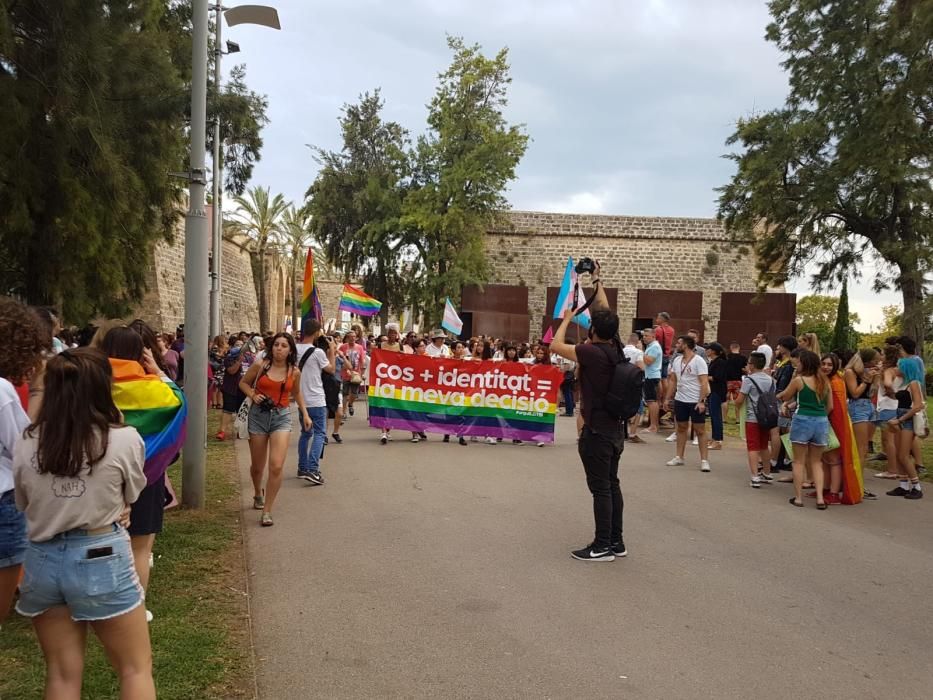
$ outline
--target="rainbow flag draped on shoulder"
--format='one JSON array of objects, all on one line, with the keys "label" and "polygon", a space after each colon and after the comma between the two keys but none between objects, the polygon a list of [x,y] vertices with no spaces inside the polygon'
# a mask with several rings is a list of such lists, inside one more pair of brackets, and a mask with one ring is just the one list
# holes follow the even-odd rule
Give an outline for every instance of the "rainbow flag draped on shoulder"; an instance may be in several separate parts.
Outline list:
[{"label": "rainbow flag draped on shoulder", "polygon": [[159,376],[147,374],[138,362],[110,358],[114,377],[113,392],[114,402],[122,413],[126,424],[135,427],[145,442],[145,456],[144,471],[150,485],[161,477],[180,451],[185,438],[187,407],[183,393],[173,382],[163,381]]},{"label": "rainbow flag draped on shoulder", "polygon": [[364,292],[348,284],[344,284],[343,290],[338,307],[338,311],[345,311],[362,316],[373,316],[379,313],[382,303]]},{"label": "rainbow flag draped on shoulder", "polygon": [[555,366],[505,362],[460,360],[412,355],[375,349],[372,354],[368,384],[369,423],[372,427],[431,432],[461,436],[466,435],[553,443],[557,406],[557,393],[563,379],[562,373]]}]

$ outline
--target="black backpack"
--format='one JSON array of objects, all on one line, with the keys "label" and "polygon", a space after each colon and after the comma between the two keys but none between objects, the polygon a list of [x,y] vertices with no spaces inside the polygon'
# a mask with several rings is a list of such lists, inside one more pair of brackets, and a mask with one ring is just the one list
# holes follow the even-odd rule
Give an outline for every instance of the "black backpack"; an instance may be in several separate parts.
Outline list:
[{"label": "black backpack", "polygon": [[[329,412],[336,412],[339,405],[340,382],[335,375],[321,370],[322,384],[325,396],[325,400],[326,406]],[[322,349],[312,345],[303,355],[299,361],[299,370],[303,370],[306,363],[315,350]]]},{"label": "black backpack", "polygon": [[759,395],[755,404],[754,411],[757,423],[761,427],[769,430],[778,426],[779,422],[779,409],[778,402],[775,391],[775,383],[773,379],[771,386],[767,391],[763,391],[756,381],[749,376],[748,378],[758,391]]},{"label": "black backpack", "polygon": [[[613,357],[610,351],[606,350],[607,356],[614,365],[613,375],[603,402],[603,409],[613,418],[622,421],[627,421],[637,414],[641,404],[643,394],[644,372],[630,361],[622,352]],[[606,344],[599,343],[598,346],[605,348]]]}]

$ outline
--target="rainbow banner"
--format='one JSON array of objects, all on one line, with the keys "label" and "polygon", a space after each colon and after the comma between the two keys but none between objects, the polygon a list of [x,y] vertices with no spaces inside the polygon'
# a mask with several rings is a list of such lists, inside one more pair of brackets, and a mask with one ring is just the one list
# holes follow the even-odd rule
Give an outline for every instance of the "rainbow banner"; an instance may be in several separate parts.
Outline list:
[{"label": "rainbow banner", "polygon": [[348,284],[344,284],[343,291],[339,302],[338,311],[346,311],[361,316],[373,316],[379,313],[382,303],[358,289]]},{"label": "rainbow banner", "polygon": [[313,253],[309,246],[306,261],[303,283],[303,290],[301,306],[301,314],[302,326],[304,321],[311,319],[321,322],[324,318],[315,280]]},{"label": "rainbow banner", "polygon": [[410,355],[388,351],[374,350],[371,358],[368,385],[369,425],[382,429],[393,428],[418,432],[431,432],[461,436],[476,436],[553,443],[559,388],[564,377],[556,367],[549,365],[528,365],[516,362],[477,361]]},{"label": "rainbow banner", "polygon": [[138,362],[110,358],[114,377],[113,392],[114,402],[122,413],[126,424],[135,427],[145,443],[145,458],[144,469],[149,485],[158,480],[179,454],[185,438],[187,407],[183,392],[172,382],[163,381],[159,376],[147,374]]}]

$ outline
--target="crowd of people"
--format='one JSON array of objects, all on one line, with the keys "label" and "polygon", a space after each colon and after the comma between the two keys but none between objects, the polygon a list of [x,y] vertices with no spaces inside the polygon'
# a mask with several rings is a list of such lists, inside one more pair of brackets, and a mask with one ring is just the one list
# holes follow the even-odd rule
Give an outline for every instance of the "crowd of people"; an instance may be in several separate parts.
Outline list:
[{"label": "crowd of people", "polygon": [[[659,313],[654,325],[618,339],[618,317],[606,307],[595,310],[586,341],[567,343],[568,313],[551,342],[520,343],[484,336],[453,340],[443,331],[403,334],[392,322],[377,336],[356,325],[345,331],[325,331],[317,321],[304,321],[298,341],[290,333],[240,333],[212,340],[209,358],[209,405],[223,413],[215,440],[249,439],[253,501],[263,527],[274,525],[273,510],[282,481],[296,404],[298,418],[297,477],[315,486],[325,483],[321,467],[328,444],[342,444],[341,425],[357,416],[373,350],[473,361],[485,360],[558,366],[563,376],[559,401],[564,416],[576,418],[580,449],[594,501],[595,533],[593,544],[572,554],[576,558],[602,562],[626,554],[621,531],[622,499],[617,470],[624,444],[645,444],[670,428],[674,452],[667,466],[685,466],[688,444],[698,447],[700,472],[711,471],[710,453],[723,449],[724,425],[731,415],[743,428],[750,486],[757,489],[775,482],[794,483],[790,505],[802,508],[810,495],[818,509],[875,497],[861,482],[861,466],[874,459],[886,459],[886,468],[874,476],[900,482],[886,494],[912,500],[923,498],[921,438],[927,435],[923,362],[911,337],[892,337],[880,348],[821,350],[816,335],[782,336],[771,346],[766,333],[756,335],[746,356],[740,342],[702,344],[695,329],[678,336],[667,313]],[[0,334],[8,340],[0,353],[0,621],[6,617],[18,588],[17,612],[31,618],[47,662],[49,697],[79,697],[85,633],[89,623],[106,648],[129,697],[154,697],[145,601],[154,539],[163,528],[163,512],[177,503],[167,472],[184,418],[184,326],[169,334],[157,332],[141,319],[76,332],[62,328],[53,309],[30,307],[0,296]],[[623,359],[644,371],[639,411],[621,424],[600,409],[612,380],[612,345]],[[373,429],[381,446],[394,440],[390,429]],[[468,446],[463,435],[444,435],[438,439]],[[416,431],[405,438],[416,444],[429,437]],[[501,438],[470,438],[496,446]]]}]

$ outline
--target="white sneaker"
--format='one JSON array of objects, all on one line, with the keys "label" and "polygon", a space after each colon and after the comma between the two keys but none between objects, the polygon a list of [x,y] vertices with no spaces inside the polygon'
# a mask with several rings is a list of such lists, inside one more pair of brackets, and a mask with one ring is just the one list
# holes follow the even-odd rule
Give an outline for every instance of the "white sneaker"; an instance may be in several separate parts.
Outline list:
[{"label": "white sneaker", "polygon": [[147,623],[151,623],[153,620],[153,614],[150,610],[146,609],[146,619]]},{"label": "white sneaker", "polygon": [[485,443],[491,445],[496,445],[497,443],[496,439],[491,437],[487,437],[485,440]]},{"label": "white sneaker", "polygon": [[536,445],[538,447],[544,447],[545,445],[545,443],[543,442],[537,442]]},{"label": "white sneaker", "polygon": [[709,462],[706,460],[702,460],[700,464],[700,470],[703,472],[710,472],[711,468]]},{"label": "white sneaker", "polygon": [[760,488],[762,481],[760,477],[756,475],[756,476],[751,477],[751,481],[750,484],[752,488]]},{"label": "white sneaker", "polygon": [[388,441],[388,435],[384,432],[383,432],[380,439],[381,444],[385,445]]},{"label": "white sneaker", "polygon": [[695,446],[697,446],[699,445],[698,438],[695,436],[692,440],[691,444]]},{"label": "white sneaker", "polygon": [[677,436],[676,432],[674,432],[665,439],[665,442],[671,443],[676,442]]},{"label": "white sneaker", "polygon": [[666,461],[666,466],[680,466],[685,464],[683,459],[676,456],[667,462]]}]

